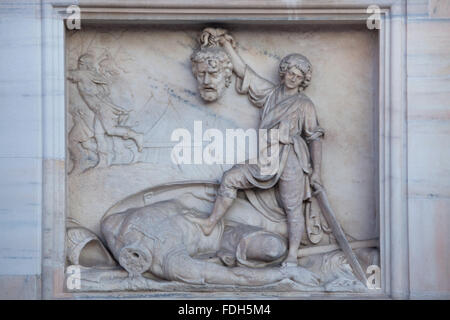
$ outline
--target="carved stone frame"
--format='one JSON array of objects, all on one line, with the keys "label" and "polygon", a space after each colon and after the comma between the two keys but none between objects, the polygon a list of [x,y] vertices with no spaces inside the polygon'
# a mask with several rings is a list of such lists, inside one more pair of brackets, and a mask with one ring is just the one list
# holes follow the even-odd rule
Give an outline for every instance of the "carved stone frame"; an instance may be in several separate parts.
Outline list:
[{"label": "carved stone frame", "polygon": [[105,25],[119,22],[125,24],[129,23],[212,22],[230,22],[249,23],[257,21],[266,23],[283,22],[303,24],[326,23],[364,23],[369,15],[366,10],[371,4],[381,7],[381,27],[379,31],[378,140],[379,151],[378,176],[378,207],[380,231],[380,247],[382,278],[382,289],[369,294],[317,293],[280,293],[268,292],[240,293],[239,298],[381,298],[409,298],[409,272],[407,202],[407,184],[406,85],[406,0],[316,0],[290,1],[288,6],[285,1],[249,0],[212,1],[194,0],[189,3],[181,0],[155,0],[151,1],[85,0],[68,2],[59,0],[43,1],[42,55],[43,81],[43,190],[42,234],[42,297],[47,299],[68,298],[111,297],[168,299],[185,298],[234,298],[236,294],[223,292],[205,293],[190,292],[176,293],[150,292],[64,293],[66,178],[65,164],[66,154],[66,111],[67,97],[65,93],[65,23],[67,5],[78,4],[81,8],[81,22],[93,22]]}]

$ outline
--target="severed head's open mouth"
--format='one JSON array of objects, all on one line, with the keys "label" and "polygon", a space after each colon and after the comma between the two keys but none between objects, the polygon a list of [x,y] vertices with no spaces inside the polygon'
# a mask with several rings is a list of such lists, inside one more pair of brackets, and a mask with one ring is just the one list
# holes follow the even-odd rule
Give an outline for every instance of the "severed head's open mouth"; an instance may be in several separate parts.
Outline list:
[{"label": "severed head's open mouth", "polygon": [[213,92],[217,91],[215,87],[208,86],[204,86],[203,88],[202,86],[202,90],[208,92]]}]

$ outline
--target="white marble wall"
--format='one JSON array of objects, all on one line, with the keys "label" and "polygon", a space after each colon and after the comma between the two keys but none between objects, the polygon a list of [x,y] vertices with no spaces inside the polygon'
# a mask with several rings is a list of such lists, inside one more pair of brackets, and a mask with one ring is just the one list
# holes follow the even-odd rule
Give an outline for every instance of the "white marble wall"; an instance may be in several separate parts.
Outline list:
[{"label": "white marble wall", "polygon": [[0,123],[0,298],[13,297],[36,298],[39,294],[39,276],[41,272],[41,242],[42,158],[41,77],[41,25],[39,0],[28,0],[26,1],[5,1],[0,3],[0,108],[1,112]]},{"label": "white marble wall", "polygon": [[[408,217],[409,226],[410,292],[413,298],[435,297],[440,298],[450,298],[450,187],[450,59],[450,12],[448,0],[408,0],[407,38],[408,112]],[[42,141],[41,44],[41,9],[39,0],[13,1],[0,1],[0,109],[2,113],[0,120],[0,298],[36,298],[40,297],[39,280],[41,272],[42,161]]]},{"label": "white marble wall", "polygon": [[408,194],[410,280],[410,290],[412,298],[443,297],[450,298],[450,138],[450,2],[446,0],[431,0],[427,1],[415,1],[414,5],[408,5],[407,34],[407,59],[408,69],[407,88],[408,110]]}]

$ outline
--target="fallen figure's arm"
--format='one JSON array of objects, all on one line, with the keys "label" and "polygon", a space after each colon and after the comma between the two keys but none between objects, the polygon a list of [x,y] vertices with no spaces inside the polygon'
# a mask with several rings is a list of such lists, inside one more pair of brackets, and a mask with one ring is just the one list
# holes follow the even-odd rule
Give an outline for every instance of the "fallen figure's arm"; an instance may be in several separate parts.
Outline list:
[{"label": "fallen figure's arm", "polygon": [[165,270],[165,274],[155,275],[161,276],[169,280],[180,281],[192,284],[213,284],[228,285],[251,286],[258,286],[275,283],[285,279],[289,279],[300,284],[307,286],[320,286],[320,280],[317,275],[301,267],[274,267],[268,268],[226,267],[213,263],[192,258],[187,254],[180,253],[166,259],[166,265],[161,269]]}]

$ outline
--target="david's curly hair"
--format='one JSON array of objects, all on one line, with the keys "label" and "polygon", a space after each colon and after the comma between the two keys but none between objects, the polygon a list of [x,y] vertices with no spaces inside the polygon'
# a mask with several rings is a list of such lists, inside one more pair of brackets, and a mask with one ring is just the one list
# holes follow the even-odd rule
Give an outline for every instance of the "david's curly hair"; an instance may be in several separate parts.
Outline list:
[{"label": "david's curly hair", "polygon": [[285,74],[290,68],[295,67],[299,69],[302,73],[304,78],[303,82],[299,85],[299,91],[305,90],[309,85],[311,81],[312,75],[312,66],[309,60],[304,56],[300,54],[294,53],[295,54],[290,54],[283,58],[280,63],[279,68],[279,74],[281,79],[283,79]]},{"label": "david's curly hair", "polygon": [[231,82],[232,70],[232,64],[230,59],[226,52],[222,48],[212,47],[205,47],[195,51],[191,56],[192,68],[194,75],[198,74],[197,73],[197,64],[204,61],[213,60],[218,61],[221,66],[221,70],[225,70],[226,84],[227,88]]}]

